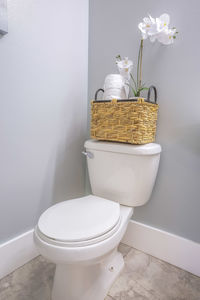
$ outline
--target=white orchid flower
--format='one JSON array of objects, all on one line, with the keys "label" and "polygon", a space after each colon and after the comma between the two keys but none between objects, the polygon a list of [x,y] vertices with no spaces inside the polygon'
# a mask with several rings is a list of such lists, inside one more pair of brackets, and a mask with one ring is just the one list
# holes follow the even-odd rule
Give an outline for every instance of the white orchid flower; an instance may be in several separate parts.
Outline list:
[{"label": "white orchid flower", "polygon": [[138,24],[138,28],[139,28],[142,34],[142,38],[145,39],[146,39],[150,36],[154,36],[157,32],[157,27],[156,20],[149,15],[149,17],[143,19],[143,22],[142,22]]},{"label": "white orchid flower", "polygon": [[156,18],[157,29],[158,33],[162,31],[168,30],[168,28],[170,21],[170,17],[169,15],[165,13],[166,14],[162,14],[159,18]]},{"label": "white orchid flower", "polygon": [[176,38],[176,28],[172,28],[174,29],[168,29],[160,32],[157,36],[158,41],[163,44],[165,45],[169,45],[173,43],[175,38]]},{"label": "white orchid flower", "polygon": [[160,34],[161,37],[161,32],[165,31],[166,35],[168,31],[168,28],[170,20],[170,16],[167,14],[162,14],[160,17],[155,19],[156,26],[156,30],[155,28],[153,34],[148,34],[149,38],[151,42],[155,42],[158,38]]},{"label": "white orchid flower", "polygon": [[138,57],[137,76],[137,81],[133,80],[135,87],[133,88],[134,94],[136,94],[140,96],[140,92],[142,89],[142,67],[143,47],[144,39],[145,39],[149,38],[151,42],[155,42],[157,40],[161,43],[165,45],[169,45],[173,43],[177,33],[176,28],[169,28],[170,18],[169,14],[164,13],[160,17],[155,19],[150,16],[146,18],[143,18],[143,22],[139,23],[138,27],[142,34],[142,38],[140,42],[140,45]]},{"label": "white orchid flower", "polygon": [[144,18],[142,23],[139,23],[138,27],[141,31],[142,35],[142,39],[145,39],[149,37],[149,38],[151,42],[155,42],[157,40],[161,43],[165,45],[168,45],[173,43],[177,33],[175,28],[170,29],[169,26],[170,21],[170,17],[168,14],[164,13],[160,17],[155,19],[150,16],[150,14],[148,18]]},{"label": "white orchid flower", "polygon": [[157,28],[158,32],[156,37],[160,43],[164,44],[165,45],[169,45],[173,43],[176,36],[176,28],[172,28],[172,29],[168,27],[170,22],[170,16],[167,14],[163,14],[158,18],[156,18]]},{"label": "white orchid flower", "polygon": [[130,74],[132,70],[133,66],[133,62],[132,61],[127,58],[129,57],[126,57],[122,60],[118,60],[116,61],[117,65],[120,75],[124,77],[125,79],[129,80],[130,78]]},{"label": "white orchid flower", "polygon": [[122,60],[120,56],[117,56],[117,61],[116,61],[118,69],[118,70],[120,74],[124,79],[124,83],[125,83],[124,87],[126,95],[126,98],[128,98],[129,92],[129,81],[131,76],[131,72],[133,67],[133,62],[126,57]]}]

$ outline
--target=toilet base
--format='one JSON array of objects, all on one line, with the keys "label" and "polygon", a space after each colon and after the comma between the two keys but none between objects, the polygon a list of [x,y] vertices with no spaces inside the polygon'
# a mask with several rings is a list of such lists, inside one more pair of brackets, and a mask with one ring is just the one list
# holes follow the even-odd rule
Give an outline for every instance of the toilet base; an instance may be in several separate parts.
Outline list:
[{"label": "toilet base", "polygon": [[52,295],[52,300],[104,300],[111,286],[123,268],[124,264],[124,260],[122,254],[117,251],[117,249],[103,259],[101,263],[90,265],[74,265],[76,264],[68,265],[57,265],[54,280]]}]

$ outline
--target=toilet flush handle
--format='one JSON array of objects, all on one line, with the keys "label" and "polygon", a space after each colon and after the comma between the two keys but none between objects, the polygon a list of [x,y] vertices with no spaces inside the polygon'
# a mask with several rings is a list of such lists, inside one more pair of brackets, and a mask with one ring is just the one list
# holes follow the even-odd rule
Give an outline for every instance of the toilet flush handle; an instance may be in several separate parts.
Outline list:
[{"label": "toilet flush handle", "polygon": [[94,157],[93,153],[86,151],[82,151],[82,154],[86,156],[91,159]]}]

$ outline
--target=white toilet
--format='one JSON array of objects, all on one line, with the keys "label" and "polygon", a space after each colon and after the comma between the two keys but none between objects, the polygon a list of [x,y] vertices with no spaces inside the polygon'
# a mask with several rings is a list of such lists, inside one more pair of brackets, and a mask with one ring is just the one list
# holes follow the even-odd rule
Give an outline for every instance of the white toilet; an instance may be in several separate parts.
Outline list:
[{"label": "white toilet", "polygon": [[133,207],[144,205],[149,200],[155,181],[159,164],[161,146],[154,143],[139,146],[135,145],[87,140],[85,144],[89,175],[92,191],[92,195],[65,201],[55,205],[46,210],[41,216],[35,230],[34,237],[35,242],[39,251],[42,255],[56,264],[56,270],[53,287],[52,296],[52,300],[103,300],[113,282],[124,266],[124,261],[122,255],[116,250],[127,228],[128,223],[133,213]]}]

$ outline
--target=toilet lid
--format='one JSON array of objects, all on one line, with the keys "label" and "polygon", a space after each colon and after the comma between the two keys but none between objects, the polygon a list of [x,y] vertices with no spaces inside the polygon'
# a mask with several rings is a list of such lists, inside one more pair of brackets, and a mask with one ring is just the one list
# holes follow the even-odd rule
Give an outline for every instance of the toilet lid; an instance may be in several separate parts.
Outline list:
[{"label": "toilet lid", "polygon": [[52,239],[65,242],[74,242],[83,241],[95,238],[100,236],[111,230],[119,222],[120,216],[120,207],[119,203],[95,196],[91,195],[83,197],[65,201],[55,205],[46,210],[41,216],[38,223],[38,228],[42,234]]}]

